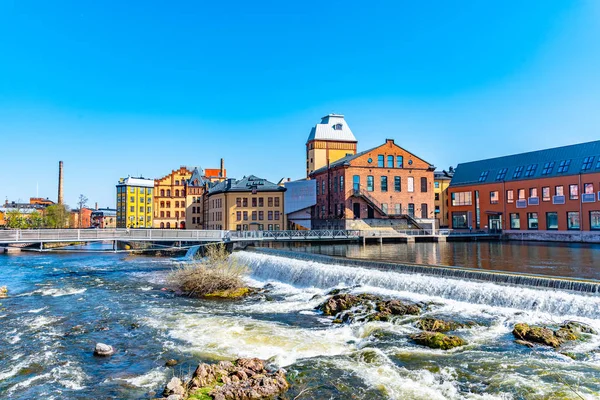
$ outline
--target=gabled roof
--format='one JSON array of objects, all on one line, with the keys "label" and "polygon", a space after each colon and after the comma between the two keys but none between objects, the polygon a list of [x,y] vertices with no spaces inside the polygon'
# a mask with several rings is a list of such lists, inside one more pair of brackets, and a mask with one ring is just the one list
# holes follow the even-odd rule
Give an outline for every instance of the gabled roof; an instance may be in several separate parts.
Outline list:
[{"label": "gabled roof", "polygon": [[204,180],[202,172],[196,167],[195,167],[190,178],[187,181],[188,186],[195,187],[200,187],[204,186],[205,180]]},{"label": "gabled roof", "polygon": [[265,179],[250,175],[239,180],[233,179],[228,179],[218,183],[209,190],[209,195],[227,192],[252,192],[255,190],[258,192],[263,192],[286,191],[285,187],[279,186],[276,184]]},{"label": "gabled roof", "polygon": [[350,142],[357,142],[357,141],[351,130],[345,120],[343,115],[337,114],[330,114],[323,117],[320,123],[316,124],[311,130],[307,142],[314,140],[324,140]]},{"label": "gabled roof", "polygon": [[[388,141],[394,141],[389,138],[384,144],[374,147],[356,154],[352,155],[348,155],[340,159],[330,163],[329,168],[330,169],[337,167],[341,165],[348,165],[349,167],[351,161],[357,158],[374,151],[388,143]],[[429,165],[430,168],[435,168],[432,164],[418,157],[411,153],[394,143],[393,145],[420,159]],[[311,175],[327,171],[328,167],[324,166],[310,173]]]},{"label": "gabled roof", "polygon": [[588,173],[600,172],[600,141],[590,142],[542,150],[518,154],[459,164],[456,169],[451,184],[453,186],[472,184],[482,184],[506,181],[513,181],[583,174]]}]

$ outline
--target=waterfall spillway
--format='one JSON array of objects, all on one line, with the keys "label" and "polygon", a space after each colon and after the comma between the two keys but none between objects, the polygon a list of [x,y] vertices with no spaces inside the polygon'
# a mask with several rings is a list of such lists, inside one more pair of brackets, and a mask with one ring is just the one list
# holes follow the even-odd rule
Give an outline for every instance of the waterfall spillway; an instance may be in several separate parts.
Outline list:
[{"label": "waterfall spillway", "polygon": [[184,257],[185,260],[191,260],[195,258],[200,248],[199,244],[194,246],[191,246],[187,251]]},{"label": "waterfall spillway", "polygon": [[[359,285],[477,304],[537,311],[557,315],[569,315],[600,319],[600,296],[598,296],[598,283],[582,281],[512,274],[490,273],[465,269],[404,265],[345,259],[304,253],[277,251],[269,249],[256,249],[256,251],[236,253],[251,267],[253,276],[260,279],[281,281],[300,287],[312,287],[327,288],[343,285],[348,286]],[[580,289],[579,293],[573,291]]]}]

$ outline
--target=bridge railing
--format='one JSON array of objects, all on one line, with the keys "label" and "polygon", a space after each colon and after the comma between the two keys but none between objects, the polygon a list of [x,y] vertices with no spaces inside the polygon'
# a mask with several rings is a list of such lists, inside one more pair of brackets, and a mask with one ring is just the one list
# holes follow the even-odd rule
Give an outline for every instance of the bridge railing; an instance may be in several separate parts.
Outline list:
[{"label": "bridge railing", "polygon": [[228,231],[228,237],[234,240],[246,239],[253,240],[297,240],[320,239],[350,239],[357,238],[361,235],[359,230],[286,230],[282,231]]}]

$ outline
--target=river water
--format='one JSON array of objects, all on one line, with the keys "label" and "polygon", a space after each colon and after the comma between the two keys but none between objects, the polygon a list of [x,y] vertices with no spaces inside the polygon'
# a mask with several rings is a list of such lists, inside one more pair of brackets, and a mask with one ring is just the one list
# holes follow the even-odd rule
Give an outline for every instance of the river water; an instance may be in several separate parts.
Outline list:
[{"label": "river water", "polygon": [[[21,254],[0,257],[0,286],[8,285],[10,298],[0,300],[0,398],[31,399],[152,398],[173,375],[189,375],[198,363],[247,356],[264,358],[286,369],[293,384],[288,396],[291,400],[302,392],[301,399],[513,399],[600,398],[600,336],[595,335],[562,350],[570,356],[545,348],[530,349],[514,343],[511,331],[516,322],[559,323],[565,320],[580,320],[600,331],[600,296],[497,285],[493,283],[465,281],[303,261],[245,251],[234,255],[249,265],[251,285],[265,288],[265,292],[238,302],[196,300],[176,296],[163,289],[165,276],[178,264],[171,259],[117,254]],[[368,292],[413,302],[430,303],[425,315],[478,323],[476,327],[455,332],[469,342],[467,346],[449,351],[433,350],[415,345],[407,336],[418,331],[414,326],[415,316],[394,321],[337,325],[314,310],[332,288],[351,286],[354,293]],[[117,353],[109,358],[97,358],[91,354],[97,341],[113,345]],[[172,357],[181,362],[174,369],[163,366]]]}]

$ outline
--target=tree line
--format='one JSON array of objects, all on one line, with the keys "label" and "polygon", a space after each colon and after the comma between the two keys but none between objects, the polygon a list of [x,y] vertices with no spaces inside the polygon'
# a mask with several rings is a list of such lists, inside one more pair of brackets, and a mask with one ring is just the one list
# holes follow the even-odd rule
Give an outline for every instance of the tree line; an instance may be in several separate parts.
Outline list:
[{"label": "tree line", "polygon": [[64,205],[56,204],[47,207],[42,214],[36,210],[29,214],[23,214],[17,209],[12,209],[7,211],[4,218],[6,222],[5,226],[8,228],[19,229],[59,228],[64,228],[68,226],[69,222],[69,209]]}]

